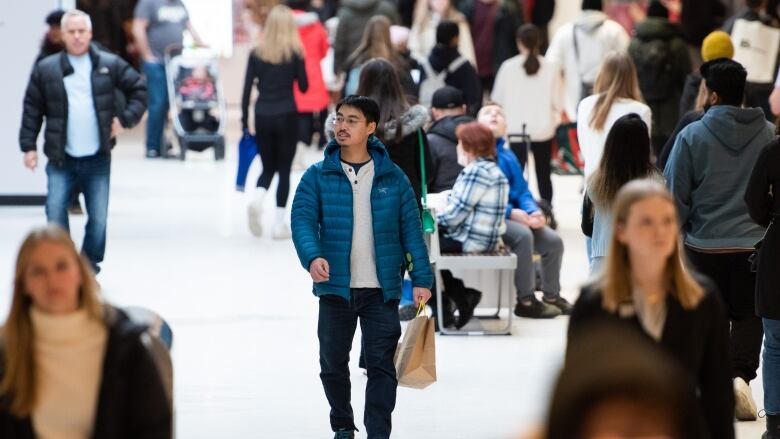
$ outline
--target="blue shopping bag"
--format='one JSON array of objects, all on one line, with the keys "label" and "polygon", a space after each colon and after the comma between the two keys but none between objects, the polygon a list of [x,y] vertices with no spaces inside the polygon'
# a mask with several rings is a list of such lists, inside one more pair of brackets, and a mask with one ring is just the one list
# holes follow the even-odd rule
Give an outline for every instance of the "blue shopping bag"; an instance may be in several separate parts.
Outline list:
[{"label": "blue shopping bag", "polygon": [[413,292],[413,288],[412,281],[408,279],[403,279],[402,294],[401,300],[399,305],[402,306],[412,304],[414,304]]},{"label": "blue shopping bag", "polygon": [[255,157],[258,153],[256,142],[256,136],[250,134],[248,130],[244,130],[243,135],[239,142],[238,169],[236,179],[236,190],[243,193],[249,169]]}]

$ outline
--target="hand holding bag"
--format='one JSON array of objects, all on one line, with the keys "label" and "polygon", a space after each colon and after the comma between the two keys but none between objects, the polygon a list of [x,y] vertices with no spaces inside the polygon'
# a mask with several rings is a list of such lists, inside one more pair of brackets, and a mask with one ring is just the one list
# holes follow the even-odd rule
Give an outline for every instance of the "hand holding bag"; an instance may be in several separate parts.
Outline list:
[{"label": "hand holding bag", "polygon": [[425,303],[421,302],[418,308],[417,317],[410,321],[396,353],[395,364],[399,386],[422,389],[436,382],[435,333],[434,317],[429,317],[424,313]]}]

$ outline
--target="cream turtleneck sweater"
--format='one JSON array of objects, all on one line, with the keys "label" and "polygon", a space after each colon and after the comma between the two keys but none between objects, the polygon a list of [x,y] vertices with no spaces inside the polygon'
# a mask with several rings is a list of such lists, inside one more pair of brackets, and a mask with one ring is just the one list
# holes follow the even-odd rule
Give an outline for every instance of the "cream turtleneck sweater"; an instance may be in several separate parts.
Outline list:
[{"label": "cream turtleneck sweater", "polygon": [[38,387],[36,404],[32,414],[32,425],[38,439],[88,439],[92,433],[95,417],[108,331],[104,324],[89,317],[85,309],[66,315],[57,315],[47,314],[33,307],[30,312],[35,336],[36,378]]}]

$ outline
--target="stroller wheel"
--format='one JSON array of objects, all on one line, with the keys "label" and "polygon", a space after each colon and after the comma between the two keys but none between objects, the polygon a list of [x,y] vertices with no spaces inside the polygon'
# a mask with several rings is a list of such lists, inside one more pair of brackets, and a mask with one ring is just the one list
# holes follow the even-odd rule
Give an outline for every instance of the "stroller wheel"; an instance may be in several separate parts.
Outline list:
[{"label": "stroller wheel", "polygon": [[214,148],[215,160],[219,161],[224,159],[225,155],[225,146],[224,139],[221,139],[214,143]]}]

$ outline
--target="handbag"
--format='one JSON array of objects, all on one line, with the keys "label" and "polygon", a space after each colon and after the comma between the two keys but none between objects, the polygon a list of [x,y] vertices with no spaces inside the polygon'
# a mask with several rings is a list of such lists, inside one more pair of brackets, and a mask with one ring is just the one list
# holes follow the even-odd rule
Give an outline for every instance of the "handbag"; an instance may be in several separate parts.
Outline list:
[{"label": "handbag", "polygon": [[432,234],[435,230],[435,220],[431,211],[427,205],[427,190],[424,151],[422,134],[422,130],[418,128],[418,140],[420,157],[421,173],[422,210],[421,215],[423,233]]},{"label": "handbag", "polygon": [[239,147],[238,166],[236,180],[236,190],[243,193],[249,169],[255,157],[258,153],[256,142],[256,136],[249,134],[248,130],[245,130],[239,142]]},{"label": "handbag", "polygon": [[578,141],[577,130],[577,124],[564,120],[556,130],[555,136],[553,140],[551,153],[552,161],[551,166],[552,172],[558,175],[584,175],[584,162]]}]

